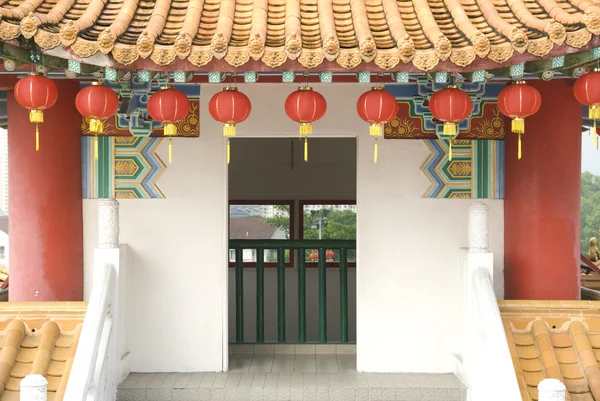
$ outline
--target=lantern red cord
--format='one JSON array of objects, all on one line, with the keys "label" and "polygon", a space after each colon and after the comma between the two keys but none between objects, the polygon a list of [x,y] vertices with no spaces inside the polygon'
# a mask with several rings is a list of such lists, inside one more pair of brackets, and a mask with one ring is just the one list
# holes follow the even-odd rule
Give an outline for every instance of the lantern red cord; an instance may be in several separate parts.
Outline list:
[{"label": "lantern red cord", "polygon": [[190,105],[188,98],[183,92],[170,87],[164,87],[151,96],[148,102],[147,108],[150,115],[154,120],[164,124],[164,135],[169,137],[169,163],[172,163],[172,136],[177,135],[177,128],[175,124],[180,121],[185,119],[189,113]]},{"label": "lantern red cord", "polygon": [[15,85],[14,90],[14,95],[17,102],[23,107],[30,110],[29,118],[31,123],[35,123],[36,131],[36,151],[39,150],[39,123],[44,123],[43,111],[52,107],[56,102],[58,95],[57,87],[52,80],[46,77],[35,74],[31,74],[26,77],[19,79]]},{"label": "lantern red cord", "polygon": [[594,142],[597,149],[598,149],[598,136],[596,130],[596,122],[600,117],[600,69],[594,69],[593,71],[578,78],[575,83],[573,90],[577,100],[584,105],[588,106],[588,118],[593,121],[593,126],[590,131],[594,136]]},{"label": "lantern red cord", "polygon": [[90,130],[94,135],[94,150],[95,158],[98,159],[98,134],[102,134],[104,129],[103,119],[109,118],[115,114],[119,105],[118,95],[111,89],[103,85],[99,82],[95,82],[91,85],[84,88],[77,94],[75,101],[76,107],[79,113],[90,120]]},{"label": "lantern red cord", "polygon": [[300,123],[299,134],[304,137],[304,160],[308,162],[308,141],[306,136],[312,134],[312,123],[319,120],[325,115],[327,108],[327,104],[325,99],[320,93],[315,91],[310,87],[302,87],[290,94],[285,101],[285,111],[288,117],[294,121]]},{"label": "lantern red cord", "polygon": [[378,139],[382,134],[383,125],[390,122],[396,117],[398,110],[398,104],[395,97],[384,89],[383,86],[375,87],[361,95],[357,102],[357,111],[360,117],[365,121],[370,124],[370,135],[375,137],[374,158],[376,164],[378,157]]},{"label": "lantern red cord", "polygon": [[534,114],[540,109],[542,100],[539,91],[534,87],[527,85],[525,81],[518,81],[513,84],[506,87],[498,94],[498,108],[502,114],[512,119],[511,132],[518,134],[518,159],[521,159],[522,151],[521,137],[525,132],[525,123],[524,119]]}]

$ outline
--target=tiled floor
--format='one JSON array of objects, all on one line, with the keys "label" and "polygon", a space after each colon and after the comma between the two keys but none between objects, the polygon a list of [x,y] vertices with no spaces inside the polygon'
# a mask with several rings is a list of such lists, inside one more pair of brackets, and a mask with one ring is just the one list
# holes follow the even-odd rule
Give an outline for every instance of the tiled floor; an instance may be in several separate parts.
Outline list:
[{"label": "tiled floor", "polygon": [[355,355],[295,355],[232,355],[230,362],[230,371],[226,373],[131,373],[119,387],[117,401],[264,401],[294,401],[298,400],[325,401],[390,401],[394,400],[411,401],[466,401],[466,387],[452,374],[390,374],[356,373]]}]

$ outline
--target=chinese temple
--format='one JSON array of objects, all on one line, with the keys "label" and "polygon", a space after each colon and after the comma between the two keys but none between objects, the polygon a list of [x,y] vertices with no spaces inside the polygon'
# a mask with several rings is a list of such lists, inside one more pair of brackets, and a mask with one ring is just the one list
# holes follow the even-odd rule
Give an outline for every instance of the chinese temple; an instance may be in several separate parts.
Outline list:
[{"label": "chinese temple", "polygon": [[600,399],[600,252],[580,254],[581,146],[598,146],[600,111],[600,0],[0,0],[0,140],[0,297],[0,349],[0,401],[144,401],[215,400],[592,401]]}]

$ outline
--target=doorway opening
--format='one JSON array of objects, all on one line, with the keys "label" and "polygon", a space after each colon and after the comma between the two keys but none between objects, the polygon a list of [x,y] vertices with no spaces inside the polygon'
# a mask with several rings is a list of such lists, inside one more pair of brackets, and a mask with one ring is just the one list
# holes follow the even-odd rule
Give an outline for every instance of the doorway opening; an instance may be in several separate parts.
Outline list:
[{"label": "doorway opening", "polygon": [[[356,312],[356,138],[311,138],[309,142],[309,160],[305,163],[303,143],[297,138],[234,138],[232,142],[231,163],[229,167],[229,314],[229,336],[231,359],[230,370],[247,370],[253,365],[262,366],[261,371],[273,369],[279,359],[284,359],[287,371],[311,372],[314,359],[315,370],[319,360],[331,370],[343,368],[355,370]],[[329,361],[323,357],[295,357],[301,354],[328,354]]]}]

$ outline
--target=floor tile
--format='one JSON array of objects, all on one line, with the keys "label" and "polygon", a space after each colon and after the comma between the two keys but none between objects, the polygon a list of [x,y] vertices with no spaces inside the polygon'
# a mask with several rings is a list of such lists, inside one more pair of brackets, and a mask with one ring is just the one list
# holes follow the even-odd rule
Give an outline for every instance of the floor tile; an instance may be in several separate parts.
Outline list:
[{"label": "floor tile", "polygon": [[339,369],[338,362],[336,355],[316,355],[316,365],[317,373],[339,373]]},{"label": "floor tile", "polygon": [[354,355],[337,355],[337,360],[340,372],[356,372],[356,356]]},{"label": "floor tile", "polygon": [[281,372],[279,373],[288,372],[294,372],[295,366],[295,355],[275,355],[273,361],[272,372]]},{"label": "floor tile", "polygon": [[316,346],[313,344],[299,344],[295,345],[295,352],[297,355],[300,354],[316,354]]},{"label": "floor tile", "polygon": [[295,355],[295,367],[294,371],[300,373],[317,373],[316,366],[316,355]]},{"label": "floor tile", "polygon": [[[280,354],[272,355],[256,354],[234,354],[230,361],[231,371],[215,373],[164,373],[130,374],[119,386],[117,401],[262,401],[276,401],[394,401],[464,401],[467,389],[453,374],[379,373],[356,373],[356,356],[351,354]],[[300,352],[309,352],[307,347]]]},{"label": "floor tile", "polygon": [[255,355],[253,359],[250,367],[248,372],[271,372],[274,358],[274,355]]},{"label": "floor tile", "polygon": [[238,373],[249,372],[253,357],[252,355],[239,355],[230,359],[229,364],[229,371]]}]

